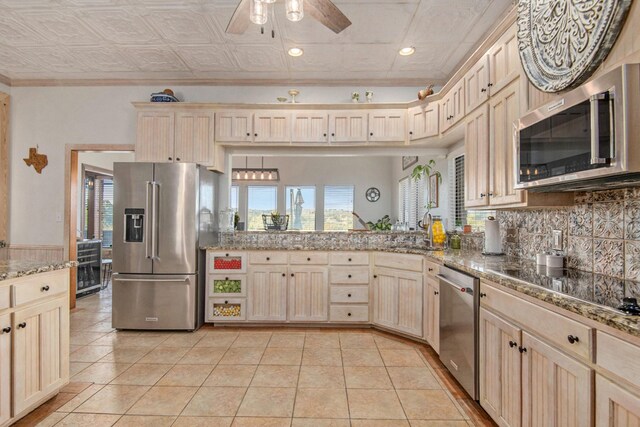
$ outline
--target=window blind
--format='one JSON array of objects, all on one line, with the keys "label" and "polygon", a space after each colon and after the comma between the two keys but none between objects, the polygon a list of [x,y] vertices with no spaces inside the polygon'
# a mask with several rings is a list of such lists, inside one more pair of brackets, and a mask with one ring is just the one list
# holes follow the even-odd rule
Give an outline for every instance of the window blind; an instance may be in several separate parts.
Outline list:
[{"label": "window blind", "polygon": [[315,231],[316,227],[316,209],[315,204],[316,190],[315,186],[285,186],[286,213],[290,215],[290,221],[289,228],[294,230]]},{"label": "window blind", "polygon": [[398,218],[400,222],[409,222],[410,190],[410,184],[409,177],[405,178],[400,180],[399,183],[399,207]]},{"label": "window blind", "polygon": [[238,212],[239,208],[239,186],[231,186],[230,195],[229,208],[235,211],[236,212]]},{"label": "window blind", "polygon": [[249,186],[247,189],[247,207],[248,212],[247,217],[247,230],[251,231],[264,230],[264,227],[262,217],[263,214],[267,215],[277,210],[277,186]]},{"label": "window blind", "polygon": [[349,186],[324,186],[324,220],[323,229],[326,231],[346,231],[353,228],[353,213],[354,193],[355,187],[351,185]]},{"label": "window blind", "polygon": [[112,247],[113,243],[113,179],[101,179],[98,181],[100,184],[100,206],[99,210],[100,218],[99,225],[100,223],[100,234],[102,241],[102,247]]},{"label": "window blind", "polygon": [[462,226],[466,224],[467,213],[465,207],[465,202],[464,197],[465,193],[464,180],[464,156],[459,156],[454,159],[454,201],[453,206],[454,210],[453,215],[455,228],[462,228]]}]

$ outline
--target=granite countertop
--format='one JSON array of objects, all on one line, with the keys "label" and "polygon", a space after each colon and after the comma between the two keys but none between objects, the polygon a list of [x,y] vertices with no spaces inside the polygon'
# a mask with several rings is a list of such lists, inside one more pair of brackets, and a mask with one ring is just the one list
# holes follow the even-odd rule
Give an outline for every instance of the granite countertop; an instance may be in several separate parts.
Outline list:
[{"label": "granite countertop", "polygon": [[42,261],[9,260],[0,260],[0,281],[18,277],[30,275],[77,266],[77,261],[72,261],[46,262]]},{"label": "granite countertop", "polygon": [[[360,250],[422,255],[456,269],[546,302],[640,338],[640,316],[632,316],[604,306],[603,304],[616,305],[626,296],[630,296],[640,298],[640,282],[629,281],[577,270],[570,270],[567,276],[556,280],[537,273],[535,262],[507,256],[486,256],[476,251],[453,250],[441,251],[429,251],[419,248],[392,248],[374,249],[369,247],[339,248],[331,248],[324,246],[319,248],[294,246],[284,250]],[[250,245],[219,245],[202,247],[208,250],[279,250],[283,247],[257,247]],[[518,270],[522,279],[516,279],[504,276],[510,271]],[[556,290],[560,286],[561,292]]]}]

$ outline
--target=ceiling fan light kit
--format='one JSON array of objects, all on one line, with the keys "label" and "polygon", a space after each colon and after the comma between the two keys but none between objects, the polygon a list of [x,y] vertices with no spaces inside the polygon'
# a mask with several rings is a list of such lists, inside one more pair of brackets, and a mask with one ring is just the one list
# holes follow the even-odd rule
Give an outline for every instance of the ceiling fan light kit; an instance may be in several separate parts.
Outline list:
[{"label": "ceiling fan light kit", "polygon": [[250,7],[250,19],[252,23],[259,25],[264,25],[267,21],[267,8],[266,3],[261,0],[251,0]]},{"label": "ceiling fan light kit", "polygon": [[303,19],[304,15],[303,4],[303,0],[286,0],[286,15],[289,20],[293,22],[297,22]]}]

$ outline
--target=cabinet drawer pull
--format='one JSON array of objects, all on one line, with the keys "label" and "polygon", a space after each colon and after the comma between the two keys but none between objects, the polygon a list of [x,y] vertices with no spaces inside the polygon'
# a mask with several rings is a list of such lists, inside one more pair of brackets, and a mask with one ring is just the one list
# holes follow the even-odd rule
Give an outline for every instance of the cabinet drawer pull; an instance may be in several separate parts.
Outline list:
[{"label": "cabinet drawer pull", "polygon": [[352,295],[350,292],[348,295],[349,299]]},{"label": "cabinet drawer pull", "polygon": [[42,292],[45,292],[50,290],[50,286],[48,285],[44,286],[41,289]]},{"label": "cabinet drawer pull", "polygon": [[12,329],[11,327],[6,327],[2,329],[2,333],[4,334],[5,333],[10,333]]},{"label": "cabinet drawer pull", "polygon": [[509,346],[512,348],[517,346],[517,343],[513,341],[509,341]]},{"label": "cabinet drawer pull", "polygon": [[27,325],[26,322],[23,322],[18,324],[18,329],[22,328],[26,328]]},{"label": "cabinet drawer pull", "polygon": [[349,273],[348,278],[352,278],[352,275],[350,274]]},{"label": "cabinet drawer pull", "polygon": [[569,343],[574,344],[574,343],[579,342],[579,337],[571,335],[570,334],[567,338],[569,342]]},{"label": "cabinet drawer pull", "polygon": [[228,304],[229,303],[228,300],[225,300],[224,304]]},{"label": "cabinet drawer pull", "polygon": [[309,257],[308,256],[307,261],[311,261],[311,258]]},{"label": "cabinet drawer pull", "polygon": [[523,347],[520,346],[518,349],[520,353],[526,353],[527,351],[527,349]]},{"label": "cabinet drawer pull", "polygon": [[483,298],[487,296],[487,294],[482,292],[479,294],[480,298]]},{"label": "cabinet drawer pull", "polygon": [[350,312],[347,314],[350,318],[352,315],[352,313]]},{"label": "cabinet drawer pull", "polygon": [[266,261],[270,261],[270,257],[266,257]]},{"label": "cabinet drawer pull", "polygon": [[229,253],[227,253],[226,252],[225,257],[229,257]]}]

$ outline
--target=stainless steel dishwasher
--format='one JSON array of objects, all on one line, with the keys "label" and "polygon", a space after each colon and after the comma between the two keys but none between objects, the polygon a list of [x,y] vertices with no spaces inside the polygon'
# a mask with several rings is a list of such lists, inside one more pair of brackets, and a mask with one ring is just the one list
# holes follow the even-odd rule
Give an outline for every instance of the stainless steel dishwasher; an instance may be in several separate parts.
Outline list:
[{"label": "stainless steel dishwasher", "polygon": [[474,400],[478,400],[479,396],[478,373],[478,323],[479,301],[479,280],[473,277],[447,267],[440,267],[439,281],[440,287],[440,316],[439,320],[440,340],[440,360]]}]

